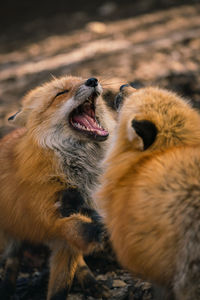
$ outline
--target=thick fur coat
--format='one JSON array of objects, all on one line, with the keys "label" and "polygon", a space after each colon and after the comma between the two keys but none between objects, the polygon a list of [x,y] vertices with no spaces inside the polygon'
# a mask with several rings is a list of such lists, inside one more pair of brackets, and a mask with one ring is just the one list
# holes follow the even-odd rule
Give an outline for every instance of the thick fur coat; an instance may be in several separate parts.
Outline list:
[{"label": "thick fur coat", "polygon": [[101,98],[102,88],[95,78],[84,80],[80,78],[69,76],[54,80],[29,92],[22,101],[22,107],[20,111],[9,118],[10,122],[21,127],[2,139],[0,143],[0,163],[1,167],[0,176],[0,229],[1,245],[6,244],[11,256],[15,261],[20,243],[27,241],[34,244],[43,243],[50,245],[52,250],[50,279],[48,293],[48,299],[54,299],[56,293],[61,293],[65,298],[78,265],[83,265],[82,252],[87,253],[93,250],[99,238],[99,232],[96,225],[90,217],[79,214],[73,214],[62,219],[57,205],[64,190],[73,187],[78,188],[88,206],[94,207],[91,198],[91,191],[96,184],[100,173],[100,162],[108,145],[108,137],[112,132],[115,123],[111,113]]},{"label": "thick fur coat", "polygon": [[104,163],[105,173],[101,179],[101,184],[95,195],[94,199],[98,200],[99,210],[104,217],[105,223],[109,231],[114,249],[120,262],[134,274],[150,281],[164,290],[162,295],[156,290],[155,295],[159,299],[174,299],[183,300],[200,299],[200,235],[199,231],[200,225],[200,114],[194,110],[188,102],[168,91],[150,87],[133,92],[129,95],[124,91],[126,96],[119,117],[119,123],[115,132],[113,142]]}]

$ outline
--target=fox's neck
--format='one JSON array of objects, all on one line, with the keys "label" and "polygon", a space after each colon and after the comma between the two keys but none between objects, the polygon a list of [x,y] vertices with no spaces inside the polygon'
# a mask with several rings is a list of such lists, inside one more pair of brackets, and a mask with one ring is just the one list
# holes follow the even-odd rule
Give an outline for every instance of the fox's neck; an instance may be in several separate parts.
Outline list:
[{"label": "fox's neck", "polygon": [[57,181],[67,186],[77,186],[85,199],[91,206],[91,193],[98,182],[98,179],[101,172],[100,163],[104,155],[106,144],[103,142],[99,143],[78,141],[71,139],[67,140],[64,145],[59,145],[54,149],[42,148],[35,142],[33,138],[26,134],[20,138],[15,148],[15,152],[18,171],[21,177],[24,178],[30,182],[43,184]]},{"label": "fox's neck", "polygon": [[99,174],[100,176],[101,170],[100,163],[104,155],[106,144],[103,142],[99,143],[78,141],[71,139],[69,139],[65,145],[65,147],[60,147],[56,150],[59,158],[61,162],[63,168],[63,172],[65,173],[67,178],[71,185],[77,186],[83,195],[86,201],[91,205],[90,201],[91,193],[98,182]]}]

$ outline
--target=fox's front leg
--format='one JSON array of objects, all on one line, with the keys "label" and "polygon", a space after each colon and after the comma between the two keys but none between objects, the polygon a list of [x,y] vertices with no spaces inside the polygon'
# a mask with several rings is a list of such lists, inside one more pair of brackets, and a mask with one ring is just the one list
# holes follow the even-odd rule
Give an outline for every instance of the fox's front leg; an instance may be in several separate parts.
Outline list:
[{"label": "fox's front leg", "polygon": [[[60,212],[63,217],[69,216],[74,213],[79,213],[92,219],[93,223],[100,228],[102,228],[102,239],[99,244],[98,248],[102,249],[102,244],[105,234],[104,229],[101,223],[100,224],[101,219],[97,212],[93,209],[87,206],[81,194],[77,188],[69,188],[62,193],[62,198],[60,201]],[[77,270],[75,275],[78,281],[82,288],[84,295],[86,294],[91,295],[96,298],[100,298],[103,297],[109,299],[110,293],[108,287],[101,283],[96,280],[93,274],[85,262],[83,256],[80,254],[78,262]]]},{"label": "fox's front leg", "polygon": [[52,254],[50,260],[50,274],[48,287],[48,291],[47,300],[64,300],[66,299],[72,283],[77,266],[79,260],[80,252],[77,251],[67,246],[66,243],[59,242],[53,245]]},{"label": "fox's front leg", "polygon": [[89,253],[99,246],[103,237],[103,232],[104,234],[103,228],[101,224],[97,222],[93,222],[93,221],[90,217],[77,213],[65,218],[61,218],[57,220],[56,224],[55,233],[57,232],[55,238],[65,240],[69,245],[85,254]]},{"label": "fox's front leg", "polygon": [[[24,230],[20,232],[20,236],[19,236],[21,240],[28,240],[28,241],[36,244],[41,243],[47,243],[57,241],[64,241],[71,246],[76,249],[84,253],[88,253],[95,248],[101,238],[102,229],[100,225],[93,222],[92,218],[83,215],[79,213],[73,214],[68,217],[61,218],[60,214],[58,210],[53,203],[50,207],[49,202],[45,201],[48,203],[42,203],[39,208],[31,204],[27,213],[33,218],[21,218],[21,221],[20,225]],[[11,229],[15,232],[15,226]],[[39,212],[39,214],[35,214]]]},{"label": "fox's front leg", "polygon": [[[78,241],[79,239],[83,239],[84,244],[86,248],[90,249],[94,246],[96,247],[100,247],[103,237],[104,239],[105,231],[103,225],[101,222],[100,217],[97,212],[93,209],[89,208],[86,204],[84,199],[78,189],[79,188],[69,188],[62,192],[60,201],[59,202],[59,208],[60,216],[64,219],[76,218],[80,218],[80,222],[79,222],[70,228],[74,232],[70,235],[73,241],[74,237]],[[79,250],[83,250],[82,246]],[[83,252],[86,253],[86,251]]]},{"label": "fox's front leg", "polygon": [[78,188],[68,188],[61,193],[61,195],[59,203],[59,210],[62,217],[67,217],[73,214],[74,213],[79,213],[86,216],[91,218],[94,222],[101,222],[101,218],[97,211],[89,206],[81,194]]},{"label": "fox's front leg", "polygon": [[78,262],[77,270],[75,275],[82,288],[85,295],[90,295],[96,298],[101,298],[110,299],[111,294],[108,287],[104,284],[103,284],[96,280],[95,276],[93,274],[85,262],[83,256],[80,256]]},{"label": "fox's front leg", "polygon": [[88,294],[88,295],[92,294],[94,296],[98,298],[104,297],[109,300],[110,294],[108,287],[99,283],[94,276],[85,263],[81,253],[69,247],[64,243],[62,244],[60,243],[55,245],[54,249],[52,250],[52,254],[50,260],[50,275],[49,279],[47,300],[66,300],[72,284],[74,278],[75,272],[77,278],[83,289],[84,295]]}]

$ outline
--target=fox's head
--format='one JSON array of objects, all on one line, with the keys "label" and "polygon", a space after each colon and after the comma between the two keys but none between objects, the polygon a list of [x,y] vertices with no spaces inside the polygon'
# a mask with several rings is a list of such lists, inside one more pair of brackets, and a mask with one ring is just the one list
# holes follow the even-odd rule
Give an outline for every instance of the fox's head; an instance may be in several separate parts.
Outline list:
[{"label": "fox's head", "polygon": [[21,110],[9,118],[9,121],[19,126],[23,126],[27,128],[27,130],[41,146],[46,147],[55,148],[59,144],[64,145],[66,140],[71,138],[74,139],[86,141],[97,141],[95,142],[105,141],[109,135],[109,131],[113,125],[113,121],[107,107],[103,101],[101,95],[103,89],[96,78],[90,78],[86,80],[77,77],[67,76],[59,79],[55,79],[29,92],[22,101],[22,106]]},{"label": "fox's head", "polygon": [[[124,147],[131,149],[135,149],[139,151],[152,150],[157,150],[180,145],[193,145],[200,141],[200,114],[193,108],[189,102],[176,95],[177,94],[162,89],[151,87],[143,88],[136,90],[127,85],[122,86],[119,94],[117,98],[118,104],[121,108],[119,115],[119,123],[117,133],[117,145],[123,143]],[[120,100],[124,105],[119,104]]]}]

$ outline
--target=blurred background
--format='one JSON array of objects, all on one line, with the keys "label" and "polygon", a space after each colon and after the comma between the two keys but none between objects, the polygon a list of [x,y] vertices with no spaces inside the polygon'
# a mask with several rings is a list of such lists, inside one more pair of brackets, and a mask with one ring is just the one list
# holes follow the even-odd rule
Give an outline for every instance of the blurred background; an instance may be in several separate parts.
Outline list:
[{"label": "blurred background", "polygon": [[[70,74],[87,78],[93,76],[99,78],[104,88],[104,96],[107,101],[112,100],[116,92],[123,83],[133,82],[137,85],[156,85],[169,88],[188,98],[192,98],[194,106],[200,108],[200,1],[190,0],[112,0],[69,0],[7,0],[1,2],[0,16],[0,138],[10,130],[6,122],[8,114],[18,110],[21,97],[29,90],[56,76]],[[130,299],[123,296],[131,279],[126,273],[115,266],[105,265],[102,272],[102,261],[98,268],[94,270],[101,280],[105,280],[113,290],[113,299]],[[149,284],[139,281],[135,281],[134,299],[151,299]],[[41,266],[45,259],[40,259],[38,265]],[[33,299],[33,297],[28,298],[20,296],[20,299]],[[69,299],[83,299],[78,297]],[[44,299],[40,296],[35,299]]]},{"label": "blurred background", "polygon": [[120,1],[98,0],[74,0],[70,1],[64,0],[17,0],[6,0],[1,3],[0,18],[0,136],[4,135],[9,129],[6,124],[5,116],[19,108],[19,100],[28,90],[50,79],[52,75],[57,76],[68,74],[86,77],[95,76],[101,80],[107,98],[112,97],[112,91],[118,89],[120,85],[128,81],[145,84],[155,84],[175,90],[182,94],[193,98],[195,105],[199,105],[200,93],[200,1],[190,0],[127,0]]}]

